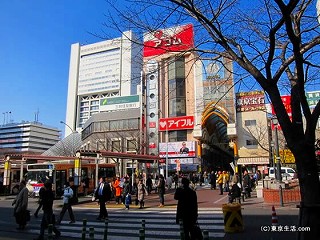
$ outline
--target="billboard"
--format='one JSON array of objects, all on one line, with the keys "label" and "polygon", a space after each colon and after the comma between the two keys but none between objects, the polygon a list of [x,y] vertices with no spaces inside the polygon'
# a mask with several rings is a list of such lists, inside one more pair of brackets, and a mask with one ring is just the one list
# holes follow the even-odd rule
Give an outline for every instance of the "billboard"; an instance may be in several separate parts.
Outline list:
[{"label": "billboard", "polygon": [[194,47],[194,40],[193,27],[192,23],[187,25],[178,26],[170,28],[158,30],[153,32],[144,34],[144,44],[143,57],[147,57],[159,55],[169,52],[174,52],[185,51],[190,49]]},{"label": "billboard", "polygon": [[239,112],[255,111],[264,110],[266,109],[265,102],[264,92],[262,91],[253,91],[251,92],[241,92],[236,94],[236,111]]},{"label": "billboard", "polygon": [[162,158],[166,158],[167,152],[168,154],[168,158],[172,158],[183,157],[181,158],[195,157],[196,155],[196,142],[194,141],[185,141],[183,142],[171,142],[165,143],[167,142],[161,143],[159,143],[159,156]]},{"label": "billboard", "polygon": [[162,117],[159,121],[159,131],[168,131],[178,130],[193,129],[194,127],[194,116],[180,116],[182,117],[163,118]]},{"label": "billboard", "polygon": [[117,97],[105,98],[100,100],[100,111],[104,111],[121,110],[127,109],[138,108],[140,107],[140,104],[139,95],[133,95],[131,96],[125,96]]}]

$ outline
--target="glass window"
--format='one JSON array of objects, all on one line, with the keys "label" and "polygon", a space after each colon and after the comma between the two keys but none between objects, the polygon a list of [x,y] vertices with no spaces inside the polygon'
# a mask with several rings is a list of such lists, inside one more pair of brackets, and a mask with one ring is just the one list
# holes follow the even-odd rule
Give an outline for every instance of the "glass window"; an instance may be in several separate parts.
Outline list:
[{"label": "glass window", "polygon": [[256,126],[256,120],[245,120],[245,126]]},{"label": "glass window", "polygon": [[111,146],[112,144],[112,151],[115,152],[121,152],[121,144],[120,140],[113,140]]},{"label": "glass window", "polygon": [[91,105],[99,105],[99,100],[93,100],[92,102],[91,100]]},{"label": "glass window", "polygon": [[246,145],[249,146],[257,146],[258,144],[257,140],[253,139],[249,140],[246,140]]},{"label": "glass window", "polygon": [[127,152],[136,152],[137,148],[137,140],[135,139],[127,139]]}]

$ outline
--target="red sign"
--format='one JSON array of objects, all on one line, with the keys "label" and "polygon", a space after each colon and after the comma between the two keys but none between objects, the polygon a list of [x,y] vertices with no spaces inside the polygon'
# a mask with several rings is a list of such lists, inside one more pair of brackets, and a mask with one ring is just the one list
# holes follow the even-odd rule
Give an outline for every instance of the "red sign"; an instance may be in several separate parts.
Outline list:
[{"label": "red sign", "polygon": [[156,122],[149,122],[149,128],[156,128]]},{"label": "red sign", "polygon": [[182,117],[165,118],[161,118],[159,121],[159,131],[167,131],[178,130],[193,129],[194,127],[194,116],[180,116]]},{"label": "red sign", "polygon": [[[285,95],[287,96],[281,96],[282,101],[286,110],[291,121],[292,121],[292,115],[291,100],[291,96],[289,95]],[[275,115],[276,115],[275,112],[273,105],[271,103],[272,110],[272,114]],[[272,123],[272,129],[274,129],[274,125]],[[278,129],[280,129],[280,126],[278,126]]]},{"label": "red sign", "polygon": [[169,52],[173,52],[184,51],[193,48],[194,46],[193,25],[191,24],[160,30],[150,33],[146,33],[144,36],[144,57],[159,55]]}]

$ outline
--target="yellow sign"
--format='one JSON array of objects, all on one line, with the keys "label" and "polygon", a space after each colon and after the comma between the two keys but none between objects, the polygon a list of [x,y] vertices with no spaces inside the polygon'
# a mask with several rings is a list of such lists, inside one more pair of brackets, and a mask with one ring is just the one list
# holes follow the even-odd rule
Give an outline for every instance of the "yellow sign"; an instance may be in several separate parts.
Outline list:
[{"label": "yellow sign", "polygon": [[[279,152],[281,163],[290,164],[295,164],[295,159],[292,153],[289,149],[285,149],[283,150],[279,150]],[[276,163],[276,157],[274,153],[274,160]]]}]

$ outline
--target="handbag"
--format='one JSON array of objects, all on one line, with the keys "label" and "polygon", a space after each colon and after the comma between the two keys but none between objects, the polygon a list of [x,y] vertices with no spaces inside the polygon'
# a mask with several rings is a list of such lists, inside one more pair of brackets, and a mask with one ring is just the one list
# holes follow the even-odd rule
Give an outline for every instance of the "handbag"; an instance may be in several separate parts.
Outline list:
[{"label": "handbag", "polygon": [[192,231],[193,229],[193,236],[195,240],[203,240],[203,235],[200,227],[197,221],[195,225],[194,224]]}]

